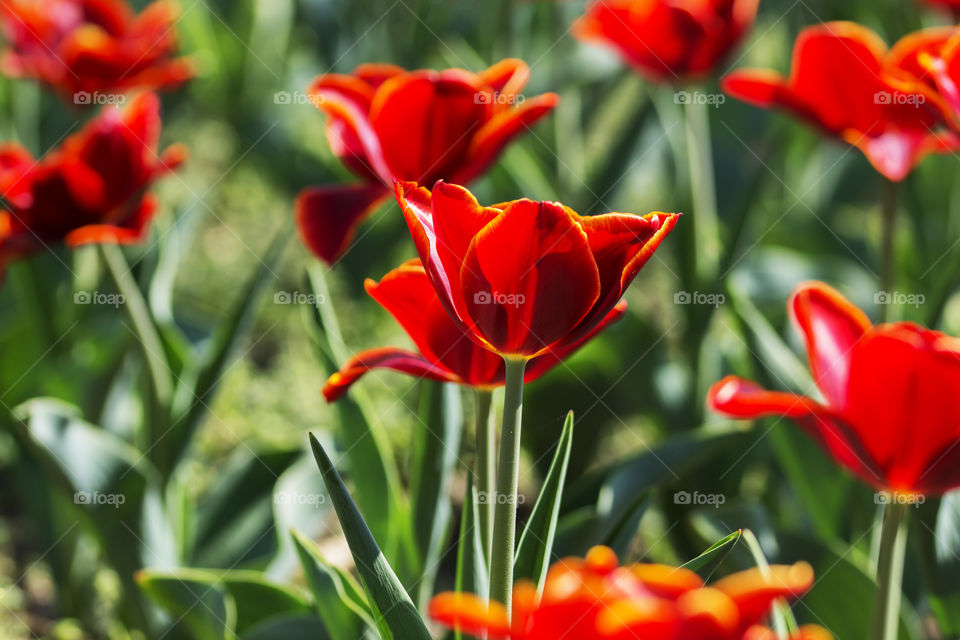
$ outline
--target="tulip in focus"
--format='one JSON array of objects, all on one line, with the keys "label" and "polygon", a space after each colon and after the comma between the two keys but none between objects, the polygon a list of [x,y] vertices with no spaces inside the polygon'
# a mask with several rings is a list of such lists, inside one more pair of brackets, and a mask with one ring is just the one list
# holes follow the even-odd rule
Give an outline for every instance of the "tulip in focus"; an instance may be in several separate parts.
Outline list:
[{"label": "tulip in focus", "polygon": [[[767,573],[758,568],[735,574],[707,586],[696,573],[683,568],[651,564],[620,566],[614,552],[607,547],[594,547],[584,559],[568,558],[559,561],[548,570],[542,596],[531,583],[519,583],[514,590],[512,623],[508,622],[504,607],[470,594],[445,593],[435,596],[429,607],[430,616],[447,627],[471,634],[486,633],[491,640],[554,640],[567,637],[585,640],[774,640],[774,632],[762,624],[776,598],[800,596],[813,585],[813,569],[806,562],[788,566],[772,566]],[[821,627],[802,627],[790,640],[830,640],[830,635]]]},{"label": "tulip in focus", "polygon": [[482,72],[474,73],[459,69],[406,71],[393,65],[373,64],[359,66],[351,75],[328,74],[317,77],[308,91],[312,102],[327,115],[327,137],[332,152],[362,181],[358,183],[307,188],[299,195],[296,205],[297,222],[301,237],[309,250],[328,263],[334,263],[347,249],[360,222],[390,195],[394,179],[431,185],[439,179],[466,184],[486,171],[510,141],[551,111],[559,99],[553,92],[525,99],[520,93],[529,79],[529,68],[520,60],[506,59]]}]

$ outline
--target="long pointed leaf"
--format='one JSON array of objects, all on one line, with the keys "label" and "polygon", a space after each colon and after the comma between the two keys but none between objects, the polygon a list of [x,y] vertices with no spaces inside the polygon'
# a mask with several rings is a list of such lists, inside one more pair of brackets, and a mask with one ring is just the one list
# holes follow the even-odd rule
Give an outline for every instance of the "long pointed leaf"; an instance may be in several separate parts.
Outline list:
[{"label": "long pointed leaf", "polygon": [[384,628],[398,640],[431,640],[430,634],[403,586],[381,551],[334,466],[317,439],[311,433],[310,442],[317,463],[325,482],[368,596],[379,612],[378,626],[383,633]]}]

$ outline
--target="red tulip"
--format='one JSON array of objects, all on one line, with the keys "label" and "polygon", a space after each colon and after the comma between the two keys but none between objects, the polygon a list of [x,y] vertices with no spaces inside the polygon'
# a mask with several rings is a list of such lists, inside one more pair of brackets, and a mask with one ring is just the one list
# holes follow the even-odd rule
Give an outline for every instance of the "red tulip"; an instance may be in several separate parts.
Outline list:
[{"label": "red tulip", "polygon": [[653,81],[674,83],[679,81],[696,80],[708,76],[739,43],[753,24],[759,0],[596,0],[573,26],[574,35],[583,40],[599,42],[615,49],[627,62]]},{"label": "red tulip", "polygon": [[411,182],[397,182],[395,194],[405,216],[419,254],[441,303],[461,330],[500,355],[528,358],[567,348],[593,332],[620,300],[629,284],[676,223],[679,214],[653,213],[643,217],[620,212],[584,218],[562,204],[523,199],[483,208],[466,188],[438,181],[432,192]]},{"label": "red tulip", "polygon": [[315,79],[309,90],[312,102],[328,115],[327,134],[332,151],[363,182],[354,184],[307,188],[299,195],[296,206],[297,222],[303,241],[311,251],[328,263],[335,262],[349,246],[358,224],[388,196],[395,179],[431,184],[440,179],[466,184],[484,172],[509,142],[549,112],[559,100],[553,92],[526,99],[519,94],[529,78],[529,68],[521,60],[507,59],[478,74],[458,69],[407,71],[395,66],[378,64],[358,67],[352,75],[326,74]]},{"label": "red tulip", "polygon": [[155,89],[176,85],[192,77],[192,65],[182,58],[175,60],[177,9],[173,3],[162,1],[152,3],[137,16],[124,0],[4,0],[0,5],[0,17],[8,46],[3,55],[2,66],[5,73],[18,77],[34,77],[50,85],[80,104],[94,104],[99,99],[94,93],[120,93],[131,88]]},{"label": "red tulip", "polygon": [[789,310],[806,343],[811,371],[822,396],[822,400],[786,393],[767,391],[751,382],[730,376],[712,386],[707,401],[717,410],[733,417],[748,418],[776,415],[791,418],[820,443],[835,460],[878,489],[907,494],[939,494],[960,485],[960,361],[960,340],[904,322],[872,326],[865,314],[827,285],[815,282],[799,286],[789,304]]},{"label": "red tulip", "polygon": [[[505,365],[502,357],[477,344],[452,321],[438,298],[420,261],[412,260],[388,273],[379,283],[369,279],[365,283],[366,291],[396,319],[412,339],[419,353],[392,347],[370,349],[355,356],[330,377],[323,390],[325,398],[331,402],[339,398],[362,376],[373,369],[390,369],[422,378],[456,383],[487,390],[504,385]],[[623,316],[627,304],[622,300],[587,336],[556,351],[549,351],[531,360],[525,371],[525,381],[530,382],[545,374],[602,330]]]},{"label": "red tulip", "polygon": [[[568,558],[559,561],[549,569],[541,598],[530,583],[520,583],[514,591],[512,624],[508,622],[505,608],[499,603],[487,604],[484,599],[464,593],[442,593],[433,598],[429,607],[431,617],[448,627],[472,634],[487,633],[492,640],[554,640],[565,637],[589,640],[773,640],[772,632],[760,624],[776,598],[799,596],[813,585],[813,569],[805,563],[788,566],[772,566],[766,574],[757,569],[737,573],[708,586],[691,570],[663,565],[641,564],[620,567],[613,551],[603,546],[589,550],[586,559]],[[791,640],[830,640],[830,634],[818,627],[804,627]]]},{"label": "red tulip", "polygon": [[142,94],[123,109],[108,107],[78,133],[67,138],[59,148],[37,161],[19,145],[0,145],[0,246],[0,266],[12,259],[33,252],[51,243],[63,240],[71,247],[89,243],[135,243],[142,239],[156,206],[155,199],[146,191],[154,180],[175,168],[185,159],[186,151],[182,145],[171,146],[158,157],[156,150],[161,128],[158,98],[153,94]]},{"label": "red tulip", "polygon": [[935,27],[916,32],[902,40],[907,43],[900,53],[900,64],[922,79],[942,97],[951,116],[954,130],[960,130],[960,30],[956,27]]},{"label": "red tulip", "polygon": [[946,129],[950,119],[943,99],[923,80],[909,71],[910,49],[919,43],[912,37],[899,42],[891,52],[874,32],[855,23],[833,22],[807,28],[798,37],[794,49],[792,70],[789,79],[766,70],[738,70],[726,76],[722,83],[724,90],[737,98],[764,108],[782,108],[817,126],[827,133],[859,148],[878,171],[892,181],[901,181],[927,153],[960,150],[960,138]]}]

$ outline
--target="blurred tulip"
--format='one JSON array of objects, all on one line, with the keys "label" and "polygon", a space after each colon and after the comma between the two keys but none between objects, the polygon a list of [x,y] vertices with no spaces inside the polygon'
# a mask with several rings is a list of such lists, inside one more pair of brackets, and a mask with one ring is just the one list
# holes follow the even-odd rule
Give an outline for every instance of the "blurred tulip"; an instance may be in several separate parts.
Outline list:
[{"label": "blurred tulip", "polygon": [[764,108],[781,108],[819,127],[825,132],[859,148],[878,172],[894,182],[904,179],[924,156],[932,152],[945,153],[960,149],[960,138],[947,129],[950,118],[945,102],[929,84],[912,73],[909,64],[910,50],[921,42],[910,35],[890,50],[874,32],[855,23],[833,22],[810,27],[801,32],[795,43],[791,75],[788,79],[767,70],[737,70],[726,76],[722,83],[724,90],[737,98]]},{"label": "blurred tulip", "polygon": [[458,69],[409,71],[387,64],[360,65],[351,75],[328,74],[317,77],[309,89],[310,100],[328,116],[327,135],[332,151],[363,183],[309,188],[300,193],[296,205],[297,224],[304,242],[311,251],[329,264],[335,262],[349,246],[358,224],[389,195],[394,179],[433,185],[439,178],[464,184],[483,174],[512,139],[546,115],[559,102],[555,94],[549,93],[526,99],[520,93],[529,78],[529,68],[521,60],[507,59],[478,74]]},{"label": "blurred tulip", "polygon": [[80,132],[67,138],[60,147],[38,160],[17,144],[0,145],[0,267],[12,259],[37,251],[48,244],[63,240],[71,247],[91,243],[136,243],[142,239],[156,207],[155,200],[147,191],[154,180],[176,168],[186,157],[186,147],[175,145],[156,155],[161,127],[159,99],[153,94],[142,94],[124,108],[107,107]]},{"label": "blurred tulip", "polygon": [[2,67],[7,75],[38,78],[78,104],[100,104],[112,93],[120,93],[132,88],[155,89],[173,86],[188,80],[193,74],[192,65],[183,58],[175,59],[177,10],[176,4],[164,1],[154,2],[137,15],[124,0],[6,0],[0,3],[0,18],[8,46],[3,54]]},{"label": "blurred tulip", "polygon": [[483,208],[466,188],[438,181],[432,192],[411,182],[397,182],[396,193],[426,271],[446,311],[461,330],[500,355],[515,358],[529,358],[566,349],[594,331],[621,299],[627,287],[676,223],[679,214],[653,212],[645,217],[621,212],[584,218],[560,203],[517,200]]},{"label": "blurred tulip", "polygon": [[[362,376],[373,369],[390,369],[422,378],[461,384],[486,391],[503,386],[505,379],[505,364],[502,357],[476,343],[452,321],[438,298],[420,261],[413,260],[389,272],[379,283],[369,279],[365,283],[366,291],[395,318],[412,339],[419,353],[392,347],[372,349],[359,353],[329,378],[323,392],[327,401],[336,401]],[[524,382],[530,382],[545,374],[602,330],[623,316],[627,304],[622,300],[587,336],[556,351],[549,351],[531,360],[525,371]]]},{"label": "blurred tulip", "polygon": [[[809,564],[770,567],[768,572],[754,569],[732,575],[707,587],[695,572],[683,568],[648,564],[619,566],[615,552],[605,547],[595,547],[589,551],[585,559],[565,558],[553,565],[547,575],[542,595],[538,597],[535,587],[529,583],[519,583],[514,591],[512,623],[508,622],[504,607],[470,594],[442,592],[432,600],[429,607],[430,616],[447,627],[471,634],[487,633],[492,640],[553,640],[566,637],[586,640],[767,640],[770,630],[760,625],[776,598],[799,596],[812,586],[814,575]],[[829,640],[831,636],[820,627],[804,627],[792,640]]]},{"label": "blurred tulip", "polygon": [[833,289],[822,283],[814,282],[799,286],[788,305],[791,316],[804,338],[812,374],[824,401],[798,395],[764,390],[751,382],[731,376],[713,385],[707,400],[719,412],[738,418],[755,418],[775,415],[792,419],[817,440],[838,463],[844,466],[876,488],[904,494],[940,494],[960,485],[960,403],[960,340],[906,322],[872,325],[866,315]]},{"label": "blurred tulip", "polygon": [[604,44],[616,50],[628,64],[653,81],[671,83],[700,79],[713,73],[717,67],[739,43],[753,24],[759,0],[599,0],[590,5],[585,15],[575,22],[573,32],[581,40]]}]

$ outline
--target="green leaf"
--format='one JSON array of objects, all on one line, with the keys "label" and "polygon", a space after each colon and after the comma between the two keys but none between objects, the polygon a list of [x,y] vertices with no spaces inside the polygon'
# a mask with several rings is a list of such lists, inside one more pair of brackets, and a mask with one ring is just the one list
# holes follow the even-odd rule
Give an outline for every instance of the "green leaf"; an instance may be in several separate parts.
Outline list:
[{"label": "green leaf", "polygon": [[540,493],[518,543],[514,568],[515,579],[531,579],[541,590],[550,564],[553,544],[556,533],[562,497],[573,440],[574,418],[572,411],[567,414],[556,451],[545,479]]},{"label": "green leaf", "polygon": [[314,597],[315,610],[322,620],[331,640],[354,640],[360,636],[362,628],[376,628],[367,601],[361,590],[351,576],[331,566],[323,557],[317,545],[294,530],[291,534],[308,585]]},{"label": "green leaf", "polygon": [[473,474],[467,474],[467,484],[462,511],[462,515],[457,554],[457,565],[455,579],[455,591],[476,594],[487,594],[489,587],[488,571],[479,527],[478,494],[474,482]]},{"label": "green leaf", "polygon": [[413,574],[421,577],[418,588],[417,601],[422,608],[432,594],[440,556],[450,528],[451,510],[448,493],[457,465],[463,422],[460,385],[422,381],[421,386],[421,411],[414,437],[410,487],[413,535],[418,553],[418,565]]},{"label": "green leaf", "polygon": [[257,303],[287,244],[289,233],[281,230],[270,245],[265,256],[261,259],[252,278],[240,289],[243,293],[214,333],[201,359],[183,376],[174,396],[171,427],[156,448],[157,463],[163,472],[170,473],[188,449],[194,433],[210,409],[215,392],[231,363],[231,359],[251,330],[255,317]]},{"label": "green leaf", "polygon": [[682,567],[698,573],[705,577],[709,577],[717,567],[740,540],[742,532],[738,530],[717,541],[701,554],[695,558],[682,565]]},{"label": "green leaf", "polygon": [[171,626],[175,629],[182,626],[188,628],[191,638],[198,640],[232,640],[235,636],[237,609],[236,604],[223,585],[212,582],[200,571],[195,576],[191,570],[183,570],[175,577],[169,575],[155,574],[146,570],[137,573],[137,581],[148,596],[170,612],[176,618]]},{"label": "green leaf", "polygon": [[[326,630],[322,621],[315,616],[309,615],[292,614],[273,617],[258,624],[243,634],[241,640],[335,640]],[[353,638],[360,638],[360,635]]]},{"label": "green leaf", "polygon": [[945,494],[940,501],[922,505],[912,527],[911,538],[921,555],[923,572],[929,603],[945,637],[960,636],[960,489]]},{"label": "green leaf", "polygon": [[365,591],[382,616],[377,620],[381,633],[399,640],[431,640],[430,634],[420,617],[415,606],[381,551],[331,461],[317,439],[311,433],[309,442],[333,503],[362,580]]}]

